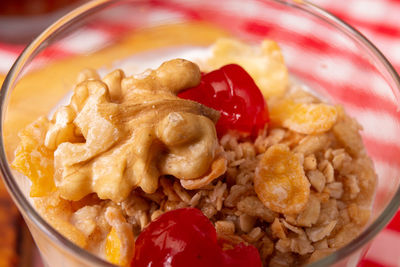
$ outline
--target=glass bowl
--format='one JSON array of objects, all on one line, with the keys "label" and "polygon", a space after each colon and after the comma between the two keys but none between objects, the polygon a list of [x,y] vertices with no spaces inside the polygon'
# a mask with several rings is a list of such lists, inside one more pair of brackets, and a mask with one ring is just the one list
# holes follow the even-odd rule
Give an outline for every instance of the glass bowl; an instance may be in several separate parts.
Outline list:
[{"label": "glass bowl", "polygon": [[71,88],[79,71],[87,67],[104,70],[114,66],[124,66],[126,58],[134,56],[131,60],[158,60],[158,52],[164,49],[182,51],[188,47],[206,47],[221,36],[234,36],[247,42],[258,42],[265,38],[276,40],[282,49],[291,75],[328,101],[343,105],[351,116],[355,117],[364,127],[363,136],[367,150],[374,162],[379,179],[371,220],[363,232],[349,244],[315,263],[311,266],[343,265],[355,266],[365,253],[370,241],[389,221],[398,209],[400,202],[400,148],[395,142],[400,133],[399,98],[400,80],[398,75],[390,64],[374,45],[353,28],[329,13],[306,1],[252,0],[245,1],[237,0],[216,1],[192,0],[114,1],[96,0],[76,9],[52,25],[31,43],[18,58],[6,78],[1,91],[1,156],[0,167],[7,187],[24,218],[47,266],[114,266],[76,246],[56,231],[35,211],[29,198],[29,182],[9,166],[18,140],[16,133],[39,116],[48,114]]}]

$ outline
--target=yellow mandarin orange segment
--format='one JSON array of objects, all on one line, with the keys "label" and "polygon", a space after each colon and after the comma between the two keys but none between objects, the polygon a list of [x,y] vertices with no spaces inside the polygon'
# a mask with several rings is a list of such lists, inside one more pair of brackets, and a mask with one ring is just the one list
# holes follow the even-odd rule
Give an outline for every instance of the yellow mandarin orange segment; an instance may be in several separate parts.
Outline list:
[{"label": "yellow mandarin orange segment", "polygon": [[106,241],[105,247],[106,253],[106,257],[108,261],[116,265],[123,266],[124,266],[128,263],[123,262],[123,259],[121,259],[121,251],[122,245],[121,241],[118,236],[118,234],[115,228],[113,227],[107,236]]},{"label": "yellow mandarin orange segment", "polygon": [[272,123],[282,126],[299,133],[308,134],[316,134],[329,131],[333,126],[337,120],[338,114],[336,107],[327,104],[305,103],[297,103],[292,100],[287,99],[270,106],[270,115]]},{"label": "yellow mandarin orange segment", "polygon": [[42,117],[22,130],[19,134],[21,141],[18,146],[15,154],[15,158],[12,164],[12,167],[26,176],[32,181],[32,184],[30,194],[31,197],[42,197],[55,190],[55,186],[53,177],[54,173],[53,158],[53,151],[44,146],[45,134],[48,127],[48,120]]},{"label": "yellow mandarin orange segment", "polygon": [[302,166],[297,156],[289,150],[289,149],[286,145],[278,144],[270,147],[264,154],[258,165],[254,181],[255,190],[259,198],[263,203],[267,207],[273,211],[286,214],[296,214],[300,212],[304,209],[310,194],[310,185],[306,177]]}]

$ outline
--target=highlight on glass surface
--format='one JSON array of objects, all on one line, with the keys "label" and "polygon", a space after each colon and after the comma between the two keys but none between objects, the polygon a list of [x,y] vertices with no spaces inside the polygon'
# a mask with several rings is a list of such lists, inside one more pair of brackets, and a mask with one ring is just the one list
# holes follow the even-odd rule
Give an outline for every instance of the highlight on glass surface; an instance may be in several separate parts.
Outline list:
[{"label": "highlight on glass surface", "polygon": [[[400,201],[398,152],[391,146],[400,132],[398,115],[400,79],[383,55],[357,31],[325,11],[305,1],[178,1],[102,1],[90,2],[76,9],[52,25],[31,43],[20,56],[9,73],[1,91],[2,135],[1,170],[5,181],[33,236],[47,266],[109,266],[163,266],[168,262],[174,266],[290,266],[306,265],[315,266],[355,266],[365,253],[368,243],[386,224],[398,209]],[[388,126],[378,132],[376,126],[380,120]]]}]

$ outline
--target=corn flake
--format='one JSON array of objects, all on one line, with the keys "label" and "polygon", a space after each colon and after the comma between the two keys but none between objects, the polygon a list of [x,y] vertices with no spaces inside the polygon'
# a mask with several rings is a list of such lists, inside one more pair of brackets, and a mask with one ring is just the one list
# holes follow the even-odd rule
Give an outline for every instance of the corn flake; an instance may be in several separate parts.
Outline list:
[{"label": "corn flake", "polygon": [[236,40],[224,38],[218,39],[212,49],[213,56],[207,62],[211,69],[216,69],[228,64],[232,64],[233,63],[241,65],[250,75],[260,89],[264,97],[279,96],[285,92],[288,87],[289,82],[288,77],[288,71],[285,65],[282,53],[277,43],[271,40],[264,40],[259,47],[248,45]]},{"label": "corn flake", "polygon": [[270,114],[271,122],[274,124],[285,127],[296,132],[306,134],[316,134],[329,131],[333,126],[337,119],[337,109],[333,106],[320,103],[297,103],[290,99],[286,99],[270,105]]},{"label": "corn flake", "polygon": [[254,181],[255,190],[259,198],[266,207],[276,212],[288,214],[296,214],[302,211],[306,206],[310,193],[310,185],[304,173],[303,168],[295,154],[291,152],[287,146],[279,144],[272,146],[266,151],[258,165]]}]

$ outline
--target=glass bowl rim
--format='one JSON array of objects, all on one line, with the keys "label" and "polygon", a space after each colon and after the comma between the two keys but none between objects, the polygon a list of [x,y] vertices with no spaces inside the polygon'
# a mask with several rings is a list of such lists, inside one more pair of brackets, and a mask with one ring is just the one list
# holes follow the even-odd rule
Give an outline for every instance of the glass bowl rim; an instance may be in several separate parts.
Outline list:
[{"label": "glass bowl rim", "polygon": [[[5,115],[6,107],[5,103],[7,99],[10,87],[14,84],[26,62],[32,59],[41,48],[43,41],[55,35],[80,18],[89,15],[105,8],[114,3],[121,2],[126,2],[123,0],[94,0],[75,9],[51,25],[29,44],[18,57],[4,80],[0,93],[0,112],[2,119],[0,122],[0,132],[3,133],[3,119]],[[11,196],[23,215],[28,217],[40,230],[46,234],[49,239],[67,249],[72,255],[77,255],[86,261],[98,265],[111,267],[116,266],[79,247],[62,235],[43,219],[26,198],[18,186],[14,178],[8,163],[4,145],[3,134],[0,139],[0,169],[2,177]],[[312,15],[332,25],[344,34],[353,38],[371,52],[384,67],[400,92],[400,78],[395,69],[382,53],[363,35],[357,30],[345,22],[329,12],[306,0],[256,0],[257,2],[264,3],[270,1],[282,4],[291,8],[295,8]],[[320,266],[326,266],[332,264],[356,251],[366,244],[381,231],[394,215],[400,207],[400,185],[395,194],[389,203],[382,212],[360,235],[345,246],[341,248],[329,255],[309,265],[313,267]],[[147,2],[144,0],[130,0],[133,2]]]}]

